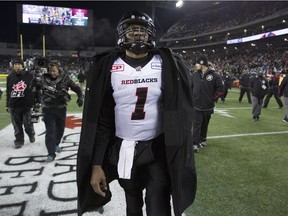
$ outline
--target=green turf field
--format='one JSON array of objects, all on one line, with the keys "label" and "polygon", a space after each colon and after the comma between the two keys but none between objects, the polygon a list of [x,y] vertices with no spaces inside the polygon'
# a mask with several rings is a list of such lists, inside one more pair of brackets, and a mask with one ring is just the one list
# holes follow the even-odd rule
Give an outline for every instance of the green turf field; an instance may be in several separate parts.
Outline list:
[{"label": "green turf field", "polygon": [[[247,101],[245,94],[241,104],[238,101],[239,94],[238,89],[234,89],[233,92],[228,93],[228,98],[225,103],[219,102],[216,105],[216,110],[211,120],[208,131],[208,148],[203,150],[196,154],[196,164],[198,176],[198,188],[196,198],[194,204],[185,212],[187,216],[277,216],[283,216],[288,215],[288,206],[286,201],[288,200],[288,170],[287,166],[288,158],[288,126],[282,120],[286,109],[279,109],[274,98],[271,98],[268,109],[263,109],[259,122],[252,122],[251,106]],[[231,116],[227,118],[227,114]]]},{"label": "green turf field", "polygon": [[[282,122],[285,111],[285,109],[279,109],[274,98],[272,98],[267,109],[263,109],[259,122],[252,122],[251,106],[247,101],[246,94],[240,104],[238,101],[239,93],[238,89],[233,88],[229,93],[225,103],[219,102],[216,105],[216,109],[209,126],[208,135],[208,149],[200,149],[200,152],[195,155],[198,178],[198,188],[196,198],[194,204],[185,211],[186,216],[284,216],[288,215],[288,170],[287,166],[288,160],[288,125]],[[5,94],[0,101],[0,129],[10,123],[10,117],[5,111]],[[81,112],[81,108],[76,105],[76,95],[72,95],[72,100],[69,104],[68,108],[68,112]],[[0,83],[0,87],[5,86]]]}]

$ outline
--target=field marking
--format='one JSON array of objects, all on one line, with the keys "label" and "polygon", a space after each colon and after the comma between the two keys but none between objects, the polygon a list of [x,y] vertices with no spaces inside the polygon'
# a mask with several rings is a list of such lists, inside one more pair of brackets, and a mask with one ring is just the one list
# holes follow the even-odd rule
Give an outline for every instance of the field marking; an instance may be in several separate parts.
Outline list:
[{"label": "field marking", "polygon": [[218,114],[222,116],[231,118],[235,118],[236,117],[232,116],[229,114],[227,109],[214,109],[215,114]]},{"label": "field marking", "polygon": [[209,136],[206,138],[210,139],[214,139],[227,138],[239,137],[248,136],[252,136],[267,135],[285,134],[288,134],[288,131],[279,131],[275,132],[269,132],[253,133],[239,134],[227,135],[213,136]]}]

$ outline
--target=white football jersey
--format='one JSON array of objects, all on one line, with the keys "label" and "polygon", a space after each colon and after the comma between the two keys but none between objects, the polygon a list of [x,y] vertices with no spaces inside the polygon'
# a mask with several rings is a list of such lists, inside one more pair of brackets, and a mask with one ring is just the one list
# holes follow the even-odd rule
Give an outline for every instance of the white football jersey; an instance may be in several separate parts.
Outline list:
[{"label": "white football jersey", "polygon": [[162,91],[162,81],[161,77],[162,71],[162,61],[160,55],[155,55],[143,68],[139,66],[140,67],[133,68],[120,58],[117,59],[112,66],[111,73],[111,80],[113,91],[114,89],[113,96],[116,104],[115,109],[116,136],[126,140],[141,141],[149,140],[155,138],[163,132],[163,114]]}]

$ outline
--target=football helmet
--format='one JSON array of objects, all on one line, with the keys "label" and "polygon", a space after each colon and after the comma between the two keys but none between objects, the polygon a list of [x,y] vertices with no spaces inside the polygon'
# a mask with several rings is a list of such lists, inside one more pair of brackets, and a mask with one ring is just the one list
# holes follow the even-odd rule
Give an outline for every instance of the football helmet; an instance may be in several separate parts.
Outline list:
[{"label": "football helmet", "polygon": [[156,32],[154,23],[152,19],[146,14],[142,12],[132,11],[125,14],[120,20],[117,26],[118,38],[117,45],[123,48],[127,49],[136,54],[146,53],[149,50],[153,49],[155,46],[155,36]]}]

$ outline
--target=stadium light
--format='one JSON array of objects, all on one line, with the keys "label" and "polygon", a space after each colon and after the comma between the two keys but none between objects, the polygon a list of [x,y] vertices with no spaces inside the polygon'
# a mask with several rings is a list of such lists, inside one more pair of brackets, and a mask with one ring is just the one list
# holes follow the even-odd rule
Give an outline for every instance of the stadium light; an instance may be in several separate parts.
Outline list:
[{"label": "stadium light", "polygon": [[181,8],[183,5],[184,4],[182,0],[180,0],[176,2],[176,8]]}]

